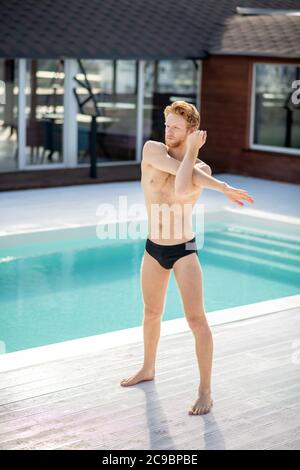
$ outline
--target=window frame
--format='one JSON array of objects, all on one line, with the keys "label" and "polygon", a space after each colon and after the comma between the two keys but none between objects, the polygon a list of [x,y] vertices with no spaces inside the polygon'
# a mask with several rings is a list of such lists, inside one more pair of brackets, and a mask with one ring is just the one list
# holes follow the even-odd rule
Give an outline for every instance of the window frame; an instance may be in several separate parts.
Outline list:
[{"label": "window frame", "polygon": [[258,144],[254,143],[254,123],[256,111],[255,106],[255,96],[256,74],[256,67],[261,64],[268,65],[293,66],[300,66],[300,64],[293,64],[281,62],[280,63],[266,62],[254,62],[252,65],[252,77],[251,92],[250,115],[250,124],[249,141],[249,145],[250,149],[263,151],[267,152],[278,153],[283,153],[289,155],[294,155],[300,157],[300,149],[295,149],[284,147],[266,145],[262,144]]}]

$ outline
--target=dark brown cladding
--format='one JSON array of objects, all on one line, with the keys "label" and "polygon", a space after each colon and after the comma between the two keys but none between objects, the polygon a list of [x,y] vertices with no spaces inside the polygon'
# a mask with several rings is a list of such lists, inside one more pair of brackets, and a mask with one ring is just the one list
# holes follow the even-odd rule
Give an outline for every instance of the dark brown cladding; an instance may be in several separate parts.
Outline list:
[{"label": "dark brown cladding", "polygon": [[89,168],[59,169],[45,170],[23,171],[0,173],[0,191],[53,187],[103,183],[140,180],[141,174],[140,163],[135,164],[115,165],[108,165],[97,168],[97,179],[90,178],[89,173]]}]

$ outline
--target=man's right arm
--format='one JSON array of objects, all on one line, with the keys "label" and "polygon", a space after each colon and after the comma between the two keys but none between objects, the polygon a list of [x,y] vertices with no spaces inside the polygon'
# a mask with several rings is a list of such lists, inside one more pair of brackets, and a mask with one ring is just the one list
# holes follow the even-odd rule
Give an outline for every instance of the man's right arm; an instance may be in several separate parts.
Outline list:
[{"label": "man's right arm", "polygon": [[[168,154],[166,145],[161,142],[149,140],[143,145],[143,160],[145,161],[155,168],[173,175],[176,175],[177,171],[182,163]],[[210,189],[214,189],[223,193],[223,189],[227,184],[214,178],[201,169],[201,165],[197,164],[193,169],[192,178],[192,183],[198,187],[202,186]]]},{"label": "man's right arm", "polygon": [[143,145],[143,160],[145,161],[155,168],[173,175],[175,175],[180,165],[180,162],[168,154],[166,145],[161,142],[149,140]]}]

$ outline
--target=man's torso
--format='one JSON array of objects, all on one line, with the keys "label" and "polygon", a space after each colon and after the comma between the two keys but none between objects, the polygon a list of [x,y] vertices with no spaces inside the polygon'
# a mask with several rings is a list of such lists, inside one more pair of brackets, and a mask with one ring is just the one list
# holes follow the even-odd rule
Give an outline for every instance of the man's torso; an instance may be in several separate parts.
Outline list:
[{"label": "man's torso", "polygon": [[[193,184],[194,190],[185,196],[177,196],[175,193],[175,175],[164,172],[155,168],[150,164],[142,160],[141,165],[141,184],[143,189],[148,217],[148,238],[157,243],[167,245],[182,243],[191,239],[195,236],[192,228],[192,210],[203,189]],[[197,158],[196,163],[201,162]],[[157,210],[159,206],[162,210]]]}]

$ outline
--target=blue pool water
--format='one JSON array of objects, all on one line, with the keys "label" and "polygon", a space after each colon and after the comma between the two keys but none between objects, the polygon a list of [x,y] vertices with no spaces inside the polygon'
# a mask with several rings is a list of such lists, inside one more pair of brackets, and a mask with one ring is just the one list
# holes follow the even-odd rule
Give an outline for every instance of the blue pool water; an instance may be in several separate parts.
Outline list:
[{"label": "blue pool water", "polygon": [[[5,351],[10,352],[142,325],[143,308],[139,274],[145,241],[109,240],[109,247],[104,240],[96,241],[87,239],[59,241],[35,246],[34,251],[28,246],[0,249],[0,340],[5,346]],[[204,277],[204,300],[207,313],[216,310],[293,295],[300,293],[300,239],[267,233],[232,224],[219,224],[218,229],[205,234],[204,246],[198,251]],[[168,288],[163,320],[179,318],[184,315],[173,272]]]}]

